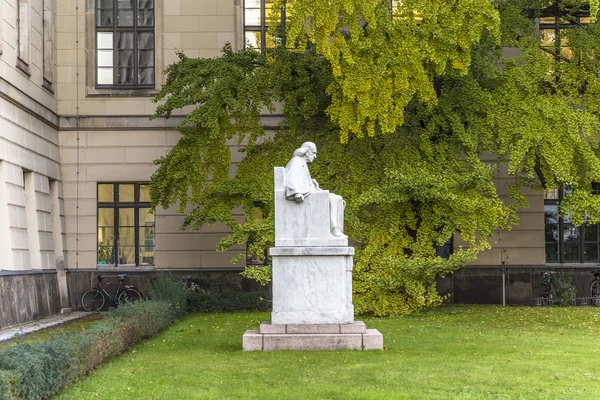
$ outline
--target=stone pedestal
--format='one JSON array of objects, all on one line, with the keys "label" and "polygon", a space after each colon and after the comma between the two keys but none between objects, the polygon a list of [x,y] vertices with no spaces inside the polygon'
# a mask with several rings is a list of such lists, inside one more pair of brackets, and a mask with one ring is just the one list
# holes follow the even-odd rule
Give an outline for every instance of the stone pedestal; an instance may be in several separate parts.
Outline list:
[{"label": "stone pedestal", "polygon": [[354,308],[352,302],[352,273],[354,248],[350,247],[276,247],[269,250],[272,258],[273,280],[273,301],[272,324],[347,324],[354,322]]},{"label": "stone pedestal", "polygon": [[259,330],[248,330],[243,337],[243,347],[244,351],[269,350],[338,350],[343,349],[362,350],[383,349],[383,337],[376,329],[367,329],[364,323],[354,320],[354,308],[352,302],[352,276],[354,247],[348,247],[347,236],[336,236],[331,233],[329,191],[315,190],[301,202],[290,201],[285,198],[285,168],[275,168],[275,247],[270,249],[273,274],[273,302],[272,321],[262,323]]},{"label": "stone pedestal", "polygon": [[245,351],[274,350],[340,350],[344,349],[357,350],[375,350],[383,348],[383,339],[381,333],[374,329],[367,329],[364,323],[360,321],[347,324],[273,324],[266,322],[261,323],[260,330],[248,330],[243,337],[243,347]]}]

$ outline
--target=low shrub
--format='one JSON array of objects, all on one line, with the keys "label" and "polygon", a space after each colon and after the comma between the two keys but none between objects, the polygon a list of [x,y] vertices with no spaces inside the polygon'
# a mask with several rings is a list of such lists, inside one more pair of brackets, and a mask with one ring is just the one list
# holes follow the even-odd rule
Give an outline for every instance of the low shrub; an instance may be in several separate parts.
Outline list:
[{"label": "low shrub", "polygon": [[60,388],[93,370],[106,360],[117,355],[130,346],[142,339],[150,337],[172,323],[178,314],[170,303],[165,301],[143,301],[123,305],[111,311],[101,320],[96,322],[88,329],[78,332],[70,332],[50,337],[44,341],[22,342],[12,345],[0,350],[0,400],[36,400],[48,398],[57,392]]},{"label": "low shrub", "polygon": [[174,311],[178,317],[183,315],[186,311],[187,301],[189,292],[185,287],[183,282],[175,277],[169,272],[161,272],[157,278],[149,282],[147,291],[149,299],[156,300],[165,301],[171,304]]},{"label": "low shrub", "polygon": [[550,291],[554,299],[554,304],[561,306],[567,306],[571,305],[572,301],[576,296],[576,289],[573,278],[573,274],[569,271],[561,270],[556,273],[553,277],[551,283],[551,289]]},{"label": "low shrub", "polygon": [[187,309],[191,312],[217,312],[247,310],[257,310],[264,311],[270,308],[269,302],[264,299],[264,294],[257,292],[239,292],[228,286],[220,284],[216,284],[207,289],[191,292],[188,298]]}]

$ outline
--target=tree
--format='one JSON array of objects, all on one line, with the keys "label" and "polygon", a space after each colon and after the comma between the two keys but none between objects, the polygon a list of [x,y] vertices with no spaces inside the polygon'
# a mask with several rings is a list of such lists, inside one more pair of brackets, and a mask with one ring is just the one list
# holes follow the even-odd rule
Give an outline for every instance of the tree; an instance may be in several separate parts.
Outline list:
[{"label": "tree", "polygon": [[[569,183],[574,189],[560,207],[581,224],[586,213],[592,221],[600,221],[600,200],[591,194],[591,183],[600,180],[600,160],[598,156],[600,62],[595,56],[600,50],[600,25],[593,23],[576,27],[568,32],[570,58],[561,56],[565,36],[559,36],[550,51],[541,49],[534,18],[550,9],[546,0],[455,0],[393,0],[391,9],[387,0],[287,0],[291,20],[283,41],[295,49],[278,48],[262,54],[252,50],[234,52],[226,45],[220,58],[192,59],[180,54],[180,61],[168,67],[167,81],[156,98],[160,103],[154,117],[169,117],[174,110],[189,106],[195,107],[178,126],[182,139],[168,154],[156,161],[158,169],[152,178],[152,205],[168,207],[178,202],[181,213],[189,203],[194,209],[186,217],[184,225],[197,229],[206,224],[225,222],[233,232],[219,243],[219,250],[246,243],[256,255],[273,244],[273,166],[285,165],[295,148],[309,139],[318,145],[320,157],[310,170],[322,186],[346,198],[346,232],[356,244],[354,283],[355,310],[384,316],[410,312],[441,303],[434,280],[475,259],[478,252],[490,247],[488,239],[496,229],[508,229],[518,222],[517,209],[528,205],[522,189],[553,189]],[[482,160],[482,154],[493,154],[515,178],[505,202],[492,181],[495,165]],[[285,120],[275,135],[267,137],[259,123],[260,111],[281,101]],[[551,4],[555,12],[567,19],[589,6],[582,1],[562,0]],[[228,141],[246,144],[244,158],[233,177],[228,176],[230,161]],[[457,233],[463,243],[447,260],[436,255],[436,249]],[[231,216],[232,208],[243,206],[246,219],[242,224]],[[268,270],[247,269],[246,274],[265,281]],[[518,50],[513,57],[502,56],[506,46]],[[262,205],[262,219],[253,212],[258,200]],[[597,5],[593,2],[591,16],[597,15]]]}]

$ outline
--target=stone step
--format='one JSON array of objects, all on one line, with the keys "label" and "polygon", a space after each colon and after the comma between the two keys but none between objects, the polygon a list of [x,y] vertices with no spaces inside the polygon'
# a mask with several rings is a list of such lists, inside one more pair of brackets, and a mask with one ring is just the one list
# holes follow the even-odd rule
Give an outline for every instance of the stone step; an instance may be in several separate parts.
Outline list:
[{"label": "stone step", "polygon": [[342,324],[273,324],[270,322],[263,322],[260,326],[260,333],[263,334],[349,334],[351,333],[362,334],[366,333],[366,325],[361,321],[355,321],[354,323]]}]

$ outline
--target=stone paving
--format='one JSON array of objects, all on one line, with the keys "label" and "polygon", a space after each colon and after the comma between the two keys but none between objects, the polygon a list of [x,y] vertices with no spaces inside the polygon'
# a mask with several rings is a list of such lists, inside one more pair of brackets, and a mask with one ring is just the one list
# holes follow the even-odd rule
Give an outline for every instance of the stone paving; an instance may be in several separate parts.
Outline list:
[{"label": "stone paving", "polygon": [[35,321],[9,327],[4,329],[0,329],[0,343],[9,341],[19,336],[30,333],[57,326],[67,322],[83,318],[95,313],[76,311],[65,314],[61,314]]}]

